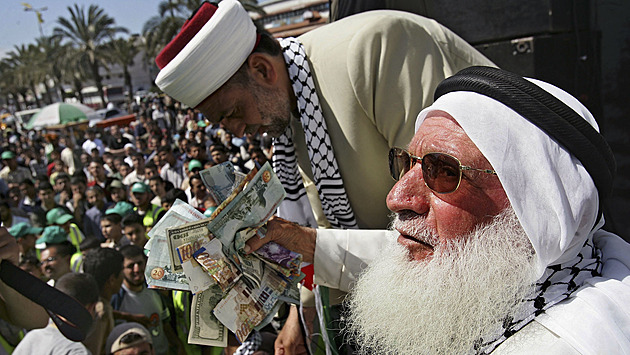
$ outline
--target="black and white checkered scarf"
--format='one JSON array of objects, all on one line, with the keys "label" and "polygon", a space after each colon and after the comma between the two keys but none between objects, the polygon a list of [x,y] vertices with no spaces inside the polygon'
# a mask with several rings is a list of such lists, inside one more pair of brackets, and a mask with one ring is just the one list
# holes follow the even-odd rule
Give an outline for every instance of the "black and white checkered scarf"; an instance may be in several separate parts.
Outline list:
[{"label": "black and white checkered scarf", "polygon": [[498,331],[484,339],[480,339],[474,346],[475,354],[489,354],[503,342],[552,306],[568,298],[581,287],[586,279],[601,275],[602,264],[601,259],[601,252],[595,248],[591,237],[586,242],[578,255],[572,261],[562,264],[547,267],[543,275],[536,284],[535,294],[532,298],[524,300],[523,310],[515,319],[507,318],[503,320]]},{"label": "black and white checkered scarf", "polygon": [[[293,89],[297,99],[297,104],[308,150],[312,170],[324,213],[333,228],[357,228],[357,224],[345,190],[321,108],[304,48],[296,38],[286,38],[280,40]],[[292,138],[293,133],[290,124],[283,135],[274,140],[274,149],[273,168],[288,194],[279,209],[279,215],[292,221],[314,227],[316,226],[309,201],[299,172],[295,149]]]}]

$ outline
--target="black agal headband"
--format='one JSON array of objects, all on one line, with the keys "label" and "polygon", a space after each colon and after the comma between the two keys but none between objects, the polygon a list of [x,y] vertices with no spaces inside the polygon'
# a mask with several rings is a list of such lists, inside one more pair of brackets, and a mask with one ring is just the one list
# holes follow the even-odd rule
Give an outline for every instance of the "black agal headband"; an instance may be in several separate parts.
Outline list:
[{"label": "black agal headband", "polygon": [[601,134],[594,129],[588,122],[563,102],[535,84],[516,74],[495,68],[489,67],[476,66],[467,68],[448,78],[438,85],[434,96],[434,100],[449,92],[462,91],[475,92],[494,99],[509,107],[534,124],[564,147],[581,162],[593,180],[602,201],[610,194],[616,169],[615,159],[609,146]]}]

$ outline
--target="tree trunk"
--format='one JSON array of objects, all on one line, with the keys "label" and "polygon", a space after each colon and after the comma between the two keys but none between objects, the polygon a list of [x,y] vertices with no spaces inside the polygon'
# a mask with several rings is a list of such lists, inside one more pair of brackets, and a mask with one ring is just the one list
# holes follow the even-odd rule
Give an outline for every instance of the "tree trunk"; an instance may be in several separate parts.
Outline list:
[{"label": "tree trunk", "polygon": [[97,62],[92,62],[91,65],[93,78],[95,82],[99,95],[101,99],[103,109],[105,106],[106,108],[106,105],[105,98],[103,90],[102,79],[99,73],[98,72],[99,66]]},{"label": "tree trunk", "polygon": [[37,94],[36,88],[34,83],[31,83],[31,90],[35,99],[36,105],[38,107],[42,107],[42,106]]},{"label": "tree trunk", "polygon": [[127,67],[128,66],[123,66],[125,86],[127,87],[128,95],[127,102],[128,110],[130,110],[132,101],[133,101],[133,92],[132,79]]}]

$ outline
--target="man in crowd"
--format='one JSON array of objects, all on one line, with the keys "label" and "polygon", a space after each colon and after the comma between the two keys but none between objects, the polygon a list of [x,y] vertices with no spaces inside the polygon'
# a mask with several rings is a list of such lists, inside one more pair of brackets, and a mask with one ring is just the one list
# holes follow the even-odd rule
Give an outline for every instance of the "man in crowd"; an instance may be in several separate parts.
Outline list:
[{"label": "man in crowd", "polygon": [[128,322],[116,326],[109,335],[107,340],[106,355],[125,355],[129,354],[154,355],[155,353],[151,336],[146,328],[141,324],[134,322]]},{"label": "man in crowd", "polygon": [[170,181],[174,187],[180,188],[182,184],[184,178],[183,173],[183,162],[177,159],[173,153],[170,146],[161,146],[158,150],[159,158],[163,165],[160,171],[160,176],[166,181]]},{"label": "man in crowd", "polygon": [[169,354],[169,343],[179,345],[179,341],[168,321],[170,314],[168,308],[156,290],[148,289],[145,284],[145,278],[144,273],[147,259],[143,252],[142,247],[135,245],[129,245],[119,249],[124,258],[123,265],[123,282],[121,291],[112,298],[112,305],[115,310],[115,318],[127,321],[139,322],[148,328],[157,354]]},{"label": "man in crowd", "polygon": [[22,222],[14,225],[9,229],[9,233],[16,239],[18,245],[19,251],[19,261],[21,262],[25,256],[36,256],[35,247],[35,243],[39,236],[42,232],[44,228],[35,227],[31,227],[27,222]]},{"label": "man in crowd", "polygon": [[145,179],[145,160],[143,154],[139,152],[135,152],[131,156],[132,161],[134,170],[128,175],[123,179],[123,183],[128,186],[132,185],[136,182],[146,182],[149,180]]},{"label": "man in crowd", "polygon": [[144,218],[136,213],[131,211],[122,218],[121,224],[123,232],[125,237],[129,240],[130,244],[136,245],[142,247],[145,245],[148,240],[147,233],[147,229],[143,222]]},{"label": "man in crowd", "polygon": [[[488,67],[477,67],[464,70],[437,87],[435,104],[419,113],[416,132],[407,150],[396,147],[389,152],[390,172],[397,182],[388,195],[387,205],[394,214],[392,225],[397,244],[377,232],[348,233],[344,238],[309,233],[305,228],[278,221],[267,226],[270,239],[304,252],[304,261],[314,261],[315,282],[347,290],[352,288],[348,333],[365,353],[391,354],[432,353],[556,353],[571,354],[620,353],[630,351],[628,336],[630,289],[630,246],[620,238],[600,229],[604,221],[599,207],[610,191],[616,163],[591,114],[578,100],[552,85]],[[275,228],[281,227],[305,230],[304,239],[292,243]],[[367,261],[368,267],[353,287],[356,277]],[[261,240],[253,239],[250,248],[256,249]]]},{"label": "man in crowd", "polygon": [[99,294],[99,299],[95,308],[95,317],[94,322],[83,343],[94,354],[100,354],[104,353],[106,341],[114,326],[113,310],[110,304],[110,300],[114,294],[118,293],[121,287],[123,280],[122,270],[123,268],[123,255],[118,251],[111,248],[96,248],[88,252],[85,256],[83,264],[83,269],[85,273],[93,276],[98,286]]},{"label": "man in crowd", "polygon": [[91,155],[93,153],[93,149],[98,149],[98,156],[102,156],[104,152],[104,145],[101,139],[97,138],[95,129],[91,128],[86,131],[86,139],[82,145],[82,149],[87,153]]},{"label": "man in crowd", "polygon": [[83,220],[83,232],[89,237],[94,237],[101,241],[105,239],[102,234],[100,222],[101,218],[107,209],[112,206],[112,203],[106,200],[103,190],[100,186],[95,185],[90,187],[86,191],[86,197],[91,208],[86,211],[85,217]]},{"label": "man in crowd", "polygon": [[[12,354],[19,355],[28,355],[46,352],[52,354],[83,354],[87,355],[91,353],[82,343],[69,340],[61,333],[52,321],[46,328],[29,331],[24,338],[18,345]],[[70,273],[60,278],[54,287],[75,299],[82,305],[93,315],[95,305],[98,299],[98,288],[92,276],[87,274],[78,274]]]},{"label": "man in crowd", "polygon": [[[156,59],[160,72],[155,82],[166,94],[199,111],[213,124],[220,122],[236,136],[257,132],[275,136],[275,170],[289,194],[279,208],[280,216],[311,227],[385,229],[388,223],[384,199],[393,183],[387,173],[384,157],[390,148],[407,143],[412,135],[415,115],[432,102],[431,95],[439,82],[462,68],[474,65],[493,65],[489,61],[453,33],[433,21],[409,13],[380,11],[366,12],[319,28],[294,39],[276,40],[268,34],[257,32],[248,14],[237,1],[225,0],[216,7],[205,3]],[[196,44],[187,47],[188,39]]]},{"label": "man in crowd", "polygon": [[32,179],[31,171],[27,168],[22,166],[19,166],[14,152],[9,150],[4,150],[0,156],[2,163],[4,166],[0,172],[0,178],[6,180],[10,174],[15,177],[17,181],[23,181],[26,179]]},{"label": "man in crowd", "polygon": [[38,248],[40,244],[44,248],[40,254],[41,267],[43,275],[49,280],[49,284],[53,285],[60,277],[68,273],[72,272],[71,265],[71,259],[77,249],[67,240],[68,236],[65,230],[58,226],[50,226],[45,228],[41,237],[36,241]]},{"label": "man in crowd", "polygon": [[152,195],[150,188],[146,184],[139,182],[132,184],[131,191],[131,200],[135,206],[134,211],[143,218],[143,224],[149,231],[155,224],[161,218],[165,212],[159,205],[155,205],[151,203]]}]

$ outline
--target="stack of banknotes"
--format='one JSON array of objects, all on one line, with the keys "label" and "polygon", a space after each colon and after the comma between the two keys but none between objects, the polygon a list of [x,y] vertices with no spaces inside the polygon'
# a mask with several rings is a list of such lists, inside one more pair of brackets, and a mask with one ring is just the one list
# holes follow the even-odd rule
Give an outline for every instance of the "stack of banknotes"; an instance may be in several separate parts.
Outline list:
[{"label": "stack of banknotes", "polygon": [[253,330],[262,328],[270,322],[283,302],[299,303],[297,284],[305,275],[300,271],[302,256],[272,242],[251,254],[243,253],[245,242],[252,237],[265,237],[265,223],[274,213],[286,194],[280,182],[268,163],[246,175],[235,171],[231,162],[226,163],[201,171],[202,180],[219,205],[209,219],[191,206],[180,200],[176,201],[168,212],[149,232],[149,241],[144,248],[148,250],[146,277],[149,287],[191,291],[194,295],[191,309],[189,343],[216,346],[227,346],[227,328],[234,333],[239,341],[243,342]]}]

